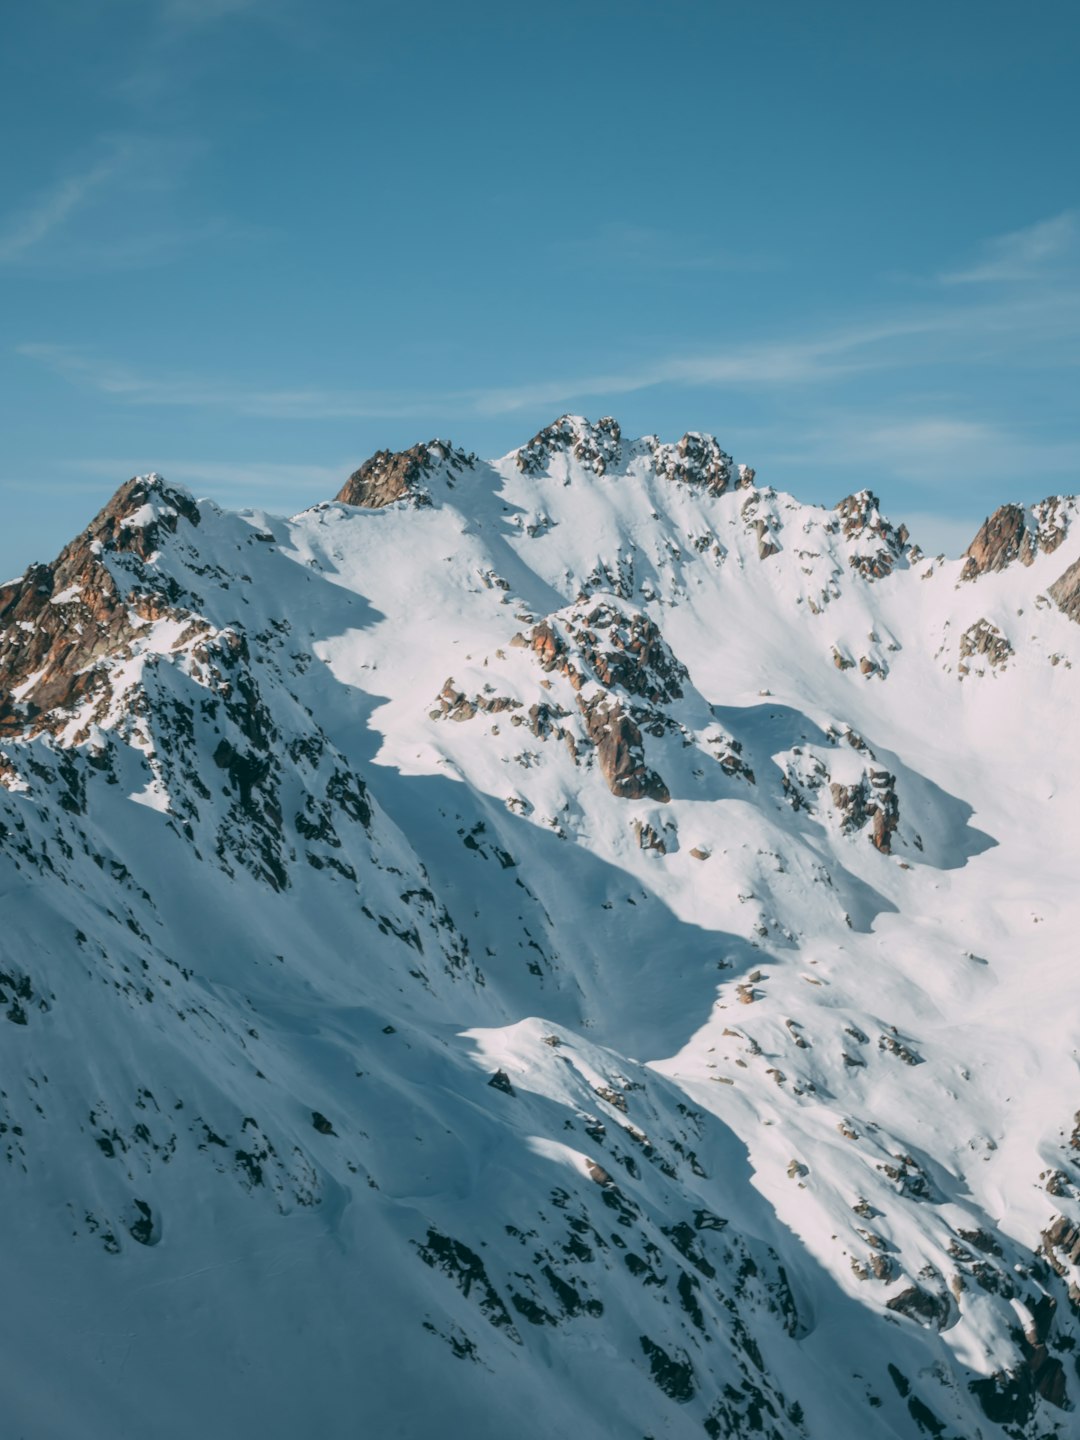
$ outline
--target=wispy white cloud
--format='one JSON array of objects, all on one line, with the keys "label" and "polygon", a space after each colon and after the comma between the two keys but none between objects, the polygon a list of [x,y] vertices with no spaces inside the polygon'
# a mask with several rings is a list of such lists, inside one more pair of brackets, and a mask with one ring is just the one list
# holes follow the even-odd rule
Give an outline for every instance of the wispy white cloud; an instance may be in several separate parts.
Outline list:
[{"label": "wispy white cloud", "polygon": [[1028,496],[1035,485],[1045,494],[1061,488],[1072,492],[1080,488],[1080,439],[1051,440],[994,422],[941,413],[896,415],[836,413],[819,417],[813,424],[789,430],[782,450],[770,449],[766,438],[758,457],[762,469],[780,475],[806,469],[837,476],[837,486],[867,483],[864,476],[898,480],[939,501],[945,514],[959,505],[994,508],[1003,498]]},{"label": "wispy white cloud", "polygon": [[[1075,364],[1080,336],[1080,288],[1058,287],[1052,293],[1005,298],[980,304],[928,305],[883,315],[873,322],[746,344],[667,355],[636,365],[500,385],[426,391],[327,387],[263,387],[204,376],[154,374],[63,344],[24,344],[18,352],[71,381],[131,405],[200,408],[251,417],[297,420],[435,418],[463,415],[494,417],[547,409],[574,409],[661,387],[709,390],[765,390],[776,394],[870,372],[962,364],[980,366],[1002,359],[1011,365],[1056,366]],[[964,437],[951,432],[938,435],[939,449]]]},{"label": "wispy white cloud", "polygon": [[331,389],[266,389],[233,384],[213,378],[147,375],[130,366],[103,359],[76,347],[51,344],[29,344],[18,347],[19,353],[42,364],[72,382],[133,405],[139,405],[220,410],[247,417],[309,420],[419,417],[443,409],[462,397],[454,395],[397,395],[387,392],[340,391]]},{"label": "wispy white cloud", "polygon": [[1058,263],[1075,254],[1080,233],[1075,211],[1067,211],[1057,216],[992,239],[985,246],[982,258],[969,268],[944,274],[940,278],[945,284],[1002,283],[1043,279]]},{"label": "wispy white cloud", "polygon": [[[24,344],[17,351],[71,381],[131,404],[220,409],[251,417],[290,419],[406,418],[459,413],[493,416],[628,394],[668,384],[699,386],[774,386],[784,383],[810,383],[842,372],[857,363],[847,355],[881,337],[877,331],[802,342],[781,342],[718,353],[667,358],[635,370],[603,372],[520,384],[422,393],[318,388],[258,388],[198,377],[149,375],[69,345]],[[858,362],[861,369],[871,362],[865,355]]]},{"label": "wispy white cloud", "polygon": [[123,170],[128,158],[126,147],[116,147],[110,155],[83,169],[73,172],[41,192],[0,226],[0,264],[11,263],[24,258],[62,226]]},{"label": "wispy white cloud", "polygon": [[195,247],[265,238],[267,232],[217,217],[195,220],[178,217],[170,195],[182,188],[186,172],[203,149],[194,139],[123,134],[99,138],[96,147],[101,158],[77,168],[0,221],[0,267],[100,271],[118,267],[137,268],[168,263]]}]

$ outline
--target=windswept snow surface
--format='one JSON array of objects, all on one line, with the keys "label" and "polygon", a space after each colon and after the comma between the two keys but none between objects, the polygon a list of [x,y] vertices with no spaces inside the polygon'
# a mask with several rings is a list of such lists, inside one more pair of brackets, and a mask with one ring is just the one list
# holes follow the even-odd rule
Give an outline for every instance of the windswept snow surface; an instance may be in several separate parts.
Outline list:
[{"label": "windswept snow surface", "polygon": [[770,1437],[851,1440],[1076,1435],[1080,1236],[1077,684],[1080,628],[1048,591],[1080,556],[1071,499],[1027,514],[1027,534],[1051,536],[996,569],[924,556],[863,491],[829,512],[771,491],[701,435],[670,447],[568,416],[517,452],[489,463],[442,445],[428,449],[401,499],[373,510],[328,501],[290,520],[198,502],[155,476],[130,483],[61,557],[0,589],[4,707],[1,759],[0,1164],[5,1226],[5,1433],[19,1437],[452,1436]]}]

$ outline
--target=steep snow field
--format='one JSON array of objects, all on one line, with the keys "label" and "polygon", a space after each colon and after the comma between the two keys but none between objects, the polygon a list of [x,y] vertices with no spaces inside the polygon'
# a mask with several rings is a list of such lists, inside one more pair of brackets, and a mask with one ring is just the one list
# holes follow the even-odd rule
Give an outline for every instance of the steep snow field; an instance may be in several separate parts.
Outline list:
[{"label": "steep snow field", "polygon": [[510,456],[487,463],[439,441],[367,462],[336,499],[291,518],[224,512],[152,476],[130,482],[59,558],[0,589],[0,1015],[0,1138],[7,1258],[5,1433],[19,1437],[360,1436],[865,1437],[1074,1436],[1080,1329],[1080,979],[1074,878],[1080,858],[1075,730],[1080,531],[1071,497],[998,511],[960,561],[925,556],[864,491],[826,512],[766,488],[707,436],[626,441],[614,421],[564,417]]}]

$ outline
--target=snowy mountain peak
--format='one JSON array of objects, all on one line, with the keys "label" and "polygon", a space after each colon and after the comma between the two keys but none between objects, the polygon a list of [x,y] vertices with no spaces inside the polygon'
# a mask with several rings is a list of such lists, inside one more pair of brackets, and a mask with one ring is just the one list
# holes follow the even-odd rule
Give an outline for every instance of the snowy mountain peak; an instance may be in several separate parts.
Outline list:
[{"label": "snowy mountain peak", "polygon": [[840,519],[843,538],[855,543],[849,556],[849,564],[867,579],[880,579],[891,571],[896,561],[910,555],[911,559],[918,560],[922,553],[915,547],[909,546],[909,533],[905,524],[895,528],[881,513],[880,501],[871,491],[864,489],[841,500],[835,508]]},{"label": "snowy mountain peak", "polygon": [[402,452],[379,451],[367,460],[351,475],[335,498],[340,502],[364,508],[379,508],[404,499],[416,506],[431,504],[431,496],[426,483],[441,471],[445,478],[471,464],[475,458],[455,448],[448,442],[436,439],[429,442],[415,445]]},{"label": "snowy mountain peak", "polygon": [[617,467],[620,459],[621,430],[618,422],[611,417],[601,417],[595,424],[578,415],[564,415],[540,431],[524,446],[514,453],[518,467],[525,475],[534,475],[548,469],[555,455],[572,456],[586,470],[600,476]]},{"label": "snowy mountain peak", "polygon": [[989,572],[1000,571],[1017,559],[1029,567],[1039,554],[1052,554],[1064,540],[1076,510],[1076,497],[1051,496],[1027,509],[1015,504],[1005,504],[988,517],[967,550],[962,579],[971,580]]},{"label": "snowy mountain peak", "polygon": [[[486,463],[440,440],[365,461],[337,498],[289,519],[225,511],[153,476],[131,479],[59,557],[0,589],[0,1020],[0,1147],[9,1199],[9,1425],[29,1436],[48,1392],[51,1433],[205,1435],[539,1434],[871,1440],[1070,1440],[1080,1388],[1080,1160],[1075,885],[1080,778],[1072,761],[1080,656],[1080,537],[1069,498],[997,511],[964,561],[926,560],[865,489],[824,510],[759,484],[708,435],[628,441],[613,421],[563,417],[511,455]],[[65,1351],[65,1390],[47,1358]]]}]

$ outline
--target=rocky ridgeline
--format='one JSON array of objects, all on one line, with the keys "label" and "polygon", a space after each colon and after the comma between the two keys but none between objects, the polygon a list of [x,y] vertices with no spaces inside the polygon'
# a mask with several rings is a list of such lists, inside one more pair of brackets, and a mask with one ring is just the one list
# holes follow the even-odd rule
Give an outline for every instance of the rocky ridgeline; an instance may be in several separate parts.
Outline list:
[{"label": "rocky ridgeline", "polygon": [[868,580],[879,579],[891,573],[897,561],[906,556],[913,564],[922,553],[909,543],[909,533],[905,524],[895,528],[882,514],[879,499],[871,491],[864,489],[845,498],[835,506],[842,535],[855,545],[848,558],[851,567]]},{"label": "rocky ridgeline", "polygon": [[711,434],[690,431],[674,444],[662,442],[653,435],[629,445],[624,443],[619,423],[609,416],[592,423],[580,416],[565,415],[540,431],[516,453],[516,465],[525,475],[539,475],[550,467],[553,457],[562,454],[573,458],[587,471],[600,477],[614,471],[632,455],[643,451],[651,457],[658,476],[675,483],[703,489],[716,497],[733,488],[752,488],[755,477],[754,469],[741,464],[737,465]]},{"label": "rocky ridgeline", "polygon": [[621,431],[617,421],[610,417],[603,417],[594,424],[579,416],[565,415],[543,429],[515,453],[518,470],[527,475],[537,475],[547,470],[553,458],[560,453],[571,455],[586,470],[600,477],[618,466],[621,454]]},{"label": "rocky ridgeline", "polygon": [[1030,566],[1039,554],[1052,554],[1064,540],[1075,513],[1075,497],[1051,496],[1026,510],[1017,504],[1005,504],[988,517],[968,548],[961,579],[969,581],[988,573],[1001,571],[1018,558],[1024,566]]},{"label": "rocky ridgeline", "polygon": [[[290,696],[286,706],[267,679],[281,671],[271,655],[285,650],[290,626],[284,619],[256,639],[236,623],[220,626],[209,620],[195,586],[228,591],[237,577],[202,559],[197,540],[203,517],[190,495],[153,475],[130,480],[52,565],[36,565],[0,593],[0,731],[12,742],[44,735],[86,761],[78,786],[66,788],[66,808],[85,814],[94,808],[96,787],[113,784],[134,758],[175,829],[194,849],[213,853],[228,874],[236,864],[276,890],[288,889],[290,870],[300,856],[311,866],[332,868],[353,882],[357,878],[339,833],[341,827],[368,829],[372,817],[365,786],[312,717]],[[0,783],[9,790],[25,784],[40,759],[13,742],[4,757]],[[259,547],[273,537],[248,529],[245,542]],[[171,552],[168,566],[158,563],[163,551]],[[221,807],[206,804],[217,793]]]},{"label": "rocky ridgeline", "polygon": [[664,444],[653,438],[647,441],[653,451],[657,473],[670,481],[704,489],[715,497],[732,488],[748,489],[753,487],[756,472],[751,468],[741,464],[737,466],[712,435],[689,431],[675,444]]},{"label": "rocky ridgeline", "polygon": [[335,498],[338,502],[365,508],[380,508],[406,499],[419,508],[433,503],[426,483],[442,470],[452,484],[454,474],[470,466],[477,458],[457,449],[447,442],[437,439],[416,445],[402,452],[379,451],[369,458],[349,477]]},{"label": "rocky ridgeline", "polygon": [[197,527],[200,516],[189,494],[166,485],[157,475],[130,480],[51,565],[33,564],[23,576],[0,589],[0,731],[10,733],[55,729],[74,708],[104,686],[111,663],[130,656],[146,625],[169,616],[185,624],[194,618],[179,606],[179,588],[162,577],[151,582],[147,564],[167,536],[174,535],[181,521]]},{"label": "rocky ridgeline", "polygon": [[[858,686],[860,713],[903,695],[883,679],[900,643],[862,619],[845,631],[798,612],[784,576],[804,575],[845,605],[882,606],[920,560],[903,527],[892,527],[869,490],[819,512],[757,485],[709,436],[691,433],[672,447],[566,416],[481,478],[549,478],[558,495],[575,465],[613,491],[642,468],[694,494],[674,497],[689,532],[585,544],[560,578],[515,561],[555,547],[567,513],[470,558],[457,518],[437,511],[474,459],[439,440],[364,463],[338,500],[348,507],[400,509],[373,522],[330,506],[274,525],[230,517],[152,475],[127,484],[53,563],[0,589],[0,860],[8,915],[30,893],[0,962],[0,1015],[11,1025],[0,1078],[0,1148],[15,1182],[44,1175],[63,1202],[64,1285],[85,1252],[124,1273],[127,1298],[160,1284],[156,1256],[185,1267],[182,1279],[224,1272],[231,1297],[247,1283],[233,1253],[206,1258],[181,1227],[204,1206],[230,1237],[282,1224],[283,1247],[316,1232],[392,1277],[378,1293],[396,1348],[423,1354],[445,1393],[486,1403],[490,1377],[558,1370],[560,1394],[580,1393],[582,1433],[599,1367],[618,1366],[642,1405],[641,1432],[804,1440],[800,1377],[820,1318],[856,1342],[877,1326],[854,1383],[846,1352],[829,1374],[868,1436],[1068,1435],[1079,1337],[1080,1141],[1070,1141],[1037,1183],[1055,1198],[1036,1253],[982,1208],[964,1157],[896,1137],[908,1098],[939,1077],[962,1105],[971,1014],[942,1043],[942,1025],[892,1011],[906,959],[900,927],[859,948],[885,907],[903,925],[903,889],[954,865],[964,808],[881,744],[880,755],[849,725],[810,718]],[[504,647],[473,660],[473,631],[442,631],[423,693],[454,666],[414,734],[413,676],[392,695],[412,755],[454,767],[431,777],[370,764],[367,695],[385,698],[395,657],[357,647],[358,668],[338,675],[332,645],[390,617],[409,641],[431,637],[409,611],[356,595],[329,564],[365,528],[400,539],[421,507],[440,549],[457,567],[447,595]],[[738,664],[755,663],[774,577],[792,612],[820,637],[821,699],[776,702]],[[692,973],[685,1030],[715,1001],[738,1017],[664,1071],[625,1058],[612,1014],[668,1007]],[[1004,691],[1026,657],[1008,640],[991,579],[978,592],[945,587],[966,608],[947,643],[961,675],[1004,675]],[[978,578],[1060,546],[1073,501],[1004,508],[967,557]],[[748,563],[755,609],[738,628],[720,606],[697,653],[673,607],[700,577],[738,585]],[[537,830],[547,797],[590,793],[581,834]],[[1069,619],[1080,620],[1080,561],[1045,592]],[[696,673],[738,629],[713,705]],[[844,956],[882,953],[897,973],[861,981]],[[832,1271],[799,1248],[815,1226],[833,1240]],[[991,1335],[993,1374],[969,1369],[975,1334]],[[800,1205],[778,1220],[772,1168]],[[34,1192],[11,1211],[51,1223]],[[956,987],[971,987],[977,957],[957,958]],[[371,1308],[332,1310],[343,1334]],[[959,693],[972,711],[987,698],[976,684]],[[496,1031],[487,1069],[472,1048]]]}]

